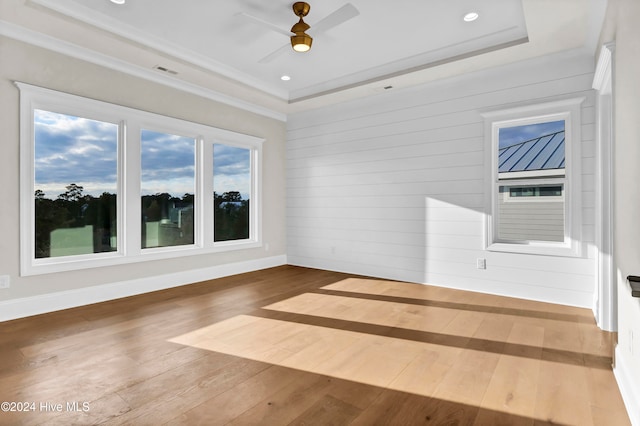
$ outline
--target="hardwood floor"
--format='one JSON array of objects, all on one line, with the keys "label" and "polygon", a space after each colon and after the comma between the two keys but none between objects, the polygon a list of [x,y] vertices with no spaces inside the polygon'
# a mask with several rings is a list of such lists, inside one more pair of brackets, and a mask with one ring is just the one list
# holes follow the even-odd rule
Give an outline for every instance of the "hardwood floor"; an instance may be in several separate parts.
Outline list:
[{"label": "hardwood floor", "polygon": [[630,424],[611,370],[611,335],[598,329],[589,310],[419,285],[371,279],[332,272],[286,266],[0,324],[0,401],[16,402],[12,408],[30,409],[26,412],[0,412],[1,425],[75,424],[186,425],[388,424],[397,425],[626,425]]}]

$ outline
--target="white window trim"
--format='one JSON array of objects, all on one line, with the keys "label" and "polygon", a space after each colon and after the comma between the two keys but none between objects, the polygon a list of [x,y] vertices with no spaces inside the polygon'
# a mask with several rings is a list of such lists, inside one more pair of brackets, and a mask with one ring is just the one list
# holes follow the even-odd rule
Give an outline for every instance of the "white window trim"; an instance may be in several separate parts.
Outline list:
[{"label": "white window trim", "polygon": [[505,181],[509,179],[516,179],[535,178],[556,177],[565,175],[564,170],[540,170],[536,171],[526,171],[508,172],[498,173],[498,179]]},{"label": "white window trim", "polygon": [[[262,246],[262,166],[262,146],[265,139],[213,127],[52,90],[19,82],[14,82],[20,91],[20,253],[21,275],[26,276],[188,256],[260,247]],[[34,244],[35,213],[34,192],[34,109],[51,111],[91,119],[119,124],[118,157],[117,210],[118,217],[117,234],[117,251],[113,252],[36,259]],[[196,141],[196,199],[194,210],[195,235],[193,245],[141,249],[140,132],[142,128],[193,137]],[[215,143],[250,149],[252,181],[250,209],[250,235],[248,239],[220,242],[213,242],[213,147]]]},{"label": "white window trim", "polygon": [[[581,236],[582,227],[581,184],[582,177],[581,170],[581,105],[586,98],[580,97],[543,103],[524,105],[510,108],[481,112],[484,122],[486,172],[485,177],[485,186],[488,196],[485,197],[485,216],[484,249],[489,251],[557,256],[578,257],[583,255]],[[500,128],[553,121],[565,120],[565,165],[566,177],[553,179],[564,184],[565,216],[565,235],[564,242],[523,241],[523,242],[502,241],[497,238],[496,220],[498,197],[498,186],[520,184],[519,179],[508,180],[498,174],[498,133]],[[524,172],[521,176],[512,175],[513,178],[529,178]],[[545,179],[539,179],[538,183],[543,183]],[[523,184],[529,181],[522,179]]]}]

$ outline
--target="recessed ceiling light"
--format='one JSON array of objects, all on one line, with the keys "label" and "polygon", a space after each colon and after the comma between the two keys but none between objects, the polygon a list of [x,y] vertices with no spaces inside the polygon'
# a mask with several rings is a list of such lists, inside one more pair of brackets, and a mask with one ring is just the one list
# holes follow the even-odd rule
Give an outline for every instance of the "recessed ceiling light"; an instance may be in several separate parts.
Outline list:
[{"label": "recessed ceiling light", "polygon": [[476,12],[470,12],[465,15],[464,16],[463,18],[465,22],[471,22],[476,20],[477,18],[478,20],[479,14]]},{"label": "recessed ceiling light", "polygon": [[110,0],[112,3],[120,5],[125,4],[125,1],[127,0]]},{"label": "recessed ceiling light", "polygon": [[291,77],[287,75],[282,75],[281,78],[281,80],[286,81],[292,80],[291,79]]}]

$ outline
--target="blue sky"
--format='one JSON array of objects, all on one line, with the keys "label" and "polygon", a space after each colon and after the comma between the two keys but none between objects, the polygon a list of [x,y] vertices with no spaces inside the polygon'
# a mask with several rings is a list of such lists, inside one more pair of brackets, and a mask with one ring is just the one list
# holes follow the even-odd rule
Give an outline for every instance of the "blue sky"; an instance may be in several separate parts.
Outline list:
[{"label": "blue sky", "polygon": [[195,139],[147,130],[143,130],[141,136],[141,187],[142,195],[152,195],[158,193],[168,193],[175,197],[181,198],[185,193],[194,194],[195,190]]},{"label": "blue sky", "polygon": [[251,186],[250,175],[250,149],[240,148],[219,144],[214,144],[214,191],[220,195],[225,192],[234,191],[239,191],[242,195],[242,199],[249,199]]},{"label": "blue sky", "polygon": [[535,124],[501,128],[499,131],[499,148],[510,146],[517,143],[522,142],[545,135],[559,131],[564,130],[565,124],[564,120],[557,121]]},{"label": "blue sky", "polygon": [[35,114],[35,188],[44,191],[47,198],[55,199],[60,194],[66,191],[65,186],[74,183],[84,187],[84,192],[99,195],[105,192],[116,193],[117,171],[117,139],[118,125],[37,110]]},{"label": "blue sky", "polygon": [[[45,111],[35,110],[35,188],[44,191],[47,198],[54,199],[66,190],[65,186],[74,183],[84,187],[84,193],[98,196],[104,192],[116,193],[117,176],[117,125]],[[142,134],[141,155],[142,195],[166,192],[180,198],[186,193],[194,193],[194,175],[195,141],[190,138],[144,130]],[[216,192],[239,191],[246,200],[250,193],[250,150],[222,145],[214,145],[215,162],[214,183]]]}]

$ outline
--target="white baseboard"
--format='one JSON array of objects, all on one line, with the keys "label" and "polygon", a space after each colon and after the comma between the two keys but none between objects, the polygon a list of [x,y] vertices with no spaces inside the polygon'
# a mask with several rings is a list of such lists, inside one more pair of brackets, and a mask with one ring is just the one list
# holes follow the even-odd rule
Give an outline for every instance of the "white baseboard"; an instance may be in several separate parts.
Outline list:
[{"label": "white baseboard", "polygon": [[96,303],[175,287],[212,279],[279,266],[287,264],[286,255],[270,257],[252,260],[169,274],[119,282],[22,298],[0,301],[0,322]]},{"label": "white baseboard", "polygon": [[593,293],[558,288],[546,287],[482,278],[473,277],[468,275],[449,275],[416,271],[409,271],[397,268],[391,268],[387,265],[365,265],[352,262],[334,259],[318,259],[309,257],[293,256],[288,256],[288,263],[291,265],[308,267],[332,271],[355,274],[379,278],[417,283],[433,286],[502,296],[584,308],[592,308]]},{"label": "white baseboard", "polygon": [[618,345],[615,350],[615,367],[613,371],[632,425],[636,426],[640,426],[640,383],[636,380],[634,380],[634,373],[629,367],[628,361]]}]

